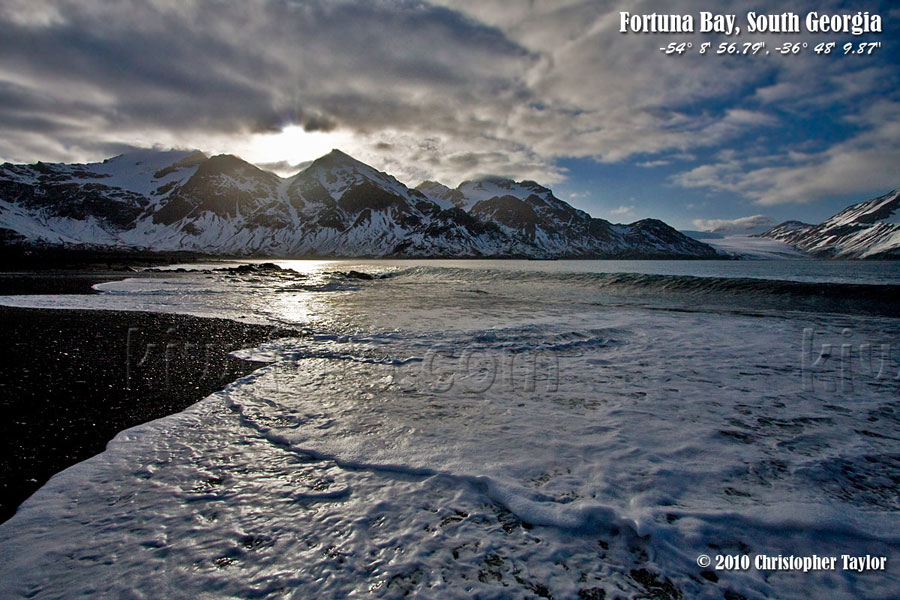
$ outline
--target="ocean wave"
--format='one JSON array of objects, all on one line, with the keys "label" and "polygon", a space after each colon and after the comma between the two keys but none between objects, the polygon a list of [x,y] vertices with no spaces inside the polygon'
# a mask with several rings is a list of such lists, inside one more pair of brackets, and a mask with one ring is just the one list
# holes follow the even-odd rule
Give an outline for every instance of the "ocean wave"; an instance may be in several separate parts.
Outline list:
[{"label": "ocean wave", "polygon": [[710,277],[630,273],[549,272],[421,266],[417,266],[385,274],[383,278],[394,278],[451,282],[470,282],[489,281],[496,285],[502,282],[540,283],[545,285],[566,284],[610,295],[635,295],[673,299],[680,297],[707,300],[745,301],[763,308],[834,312],[849,312],[890,316],[900,316],[900,285],[892,284],[832,283],[738,277]]}]

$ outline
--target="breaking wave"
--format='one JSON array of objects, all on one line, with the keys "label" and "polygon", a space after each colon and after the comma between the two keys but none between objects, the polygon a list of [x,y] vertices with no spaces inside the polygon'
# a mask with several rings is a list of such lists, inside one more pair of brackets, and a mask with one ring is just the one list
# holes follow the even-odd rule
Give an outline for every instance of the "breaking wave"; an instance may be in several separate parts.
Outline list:
[{"label": "breaking wave", "polygon": [[383,275],[382,278],[426,278],[445,281],[511,281],[574,285],[606,294],[650,297],[661,296],[668,301],[679,297],[729,302],[747,303],[756,308],[786,310],[838,312],[893,316],[900,315],[900,284],[859,284],[814,282],[736,277],[709,277],[630,273],[541,272],[435,267],[425,266],[405,269]]}]

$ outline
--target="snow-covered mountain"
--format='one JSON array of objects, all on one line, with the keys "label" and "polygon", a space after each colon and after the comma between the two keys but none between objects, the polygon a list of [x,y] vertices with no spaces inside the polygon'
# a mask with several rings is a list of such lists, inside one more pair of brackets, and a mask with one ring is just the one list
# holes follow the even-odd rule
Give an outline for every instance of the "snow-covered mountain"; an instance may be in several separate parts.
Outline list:
[{"label": "snow-covered mountain", "polygon": [[834,258],[867,259],[886,258],[900,258],[900,188],[887,194],[849,207],[818,225],[811,225],[795,221],[784,222],[758,236],[785,242],[814,256]]},{"label": "snow-covered mountain", "polygon": [[594,218],[556,198],[550,190],[533,182],[491,178],[462,183],[455,191],[432,181],[413,188],[339,151],[333,150],[290,178],[282,178],[230,155],[208,157],[201,152],[140,150],[93,164],[0,165],[0,244],[142,249],[156,251],[186,250],[210,254],[277,256],[541,257],[715,257],[716,251],[651,218],[627,225],[616,225]]},{"label": "snow-covered mountain", "polygon": [[540,248],[542,254],[554,256],[625,255],[662,255],[669,254],[703,256],[716,256],[709,248],[680,233],[659,220],[647,219],[627,225],[615,225],[601,219],[596,219],[555,197],[551,190],[532,181],[517,182],[507,179],[492,177],[462,183],[454,190],[433,182],[424,182],[417,189],[435,202],[455,206],[482,222],[496,224],[503,233],[530,246]]}]

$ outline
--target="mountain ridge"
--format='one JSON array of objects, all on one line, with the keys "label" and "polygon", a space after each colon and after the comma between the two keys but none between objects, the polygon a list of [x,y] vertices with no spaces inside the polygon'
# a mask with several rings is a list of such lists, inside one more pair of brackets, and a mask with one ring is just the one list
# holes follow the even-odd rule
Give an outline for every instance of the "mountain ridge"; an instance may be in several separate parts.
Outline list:
[{"label": "mountain ridge", "polygon": [[784,242],[815,257],[846,259],[891,259],[900,258],[900,187],[881,196],[849,206],[819,224],[809,224],[797,221],[786,221],[756,236]]},{"label": "mountain ridge", "polygon": [[37,163],[30,165],[0,164],[0,240],[9,245],[200,252],[213,255],[370,257],[716,258],[716,251],[657,220],[646,219],[629,224],[615,224],[595,218],[555,197],[550,189],[533,182],[490,177],[461,183],[455,190],[436,182],[425,182],[413,188],[335,148],[291,177],[281,177],[230,154],[210,156],[195,150],[137,150],[93,164]]}]

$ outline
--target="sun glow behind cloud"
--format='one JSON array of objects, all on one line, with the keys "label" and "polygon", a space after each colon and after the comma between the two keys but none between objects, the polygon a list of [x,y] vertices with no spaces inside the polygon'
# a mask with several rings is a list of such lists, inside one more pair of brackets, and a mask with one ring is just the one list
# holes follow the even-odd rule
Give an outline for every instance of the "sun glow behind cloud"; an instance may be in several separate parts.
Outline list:
[{"label": "sun glow behind cloud", "polygon": [[[203,132],[171,132],[139,131],[109,139],[110,145],[115,141],[122,143],[121,152],[129,147],[144,148],[199,150],[209,155],[230,154],[282,176],[290,176],[302,169],[305,164],[326,154],[336,148],[349,151],[359,148],[359,140],[352,133],[342,130],[307,132],[300,126],[292,125],[274,133],[234,134],[211,134]],[[106,158],[115,152],[79,151],[70,147],[67,159],[74,162],[92,162]],[[0,154],[0,159],[10,159]]]},{"label": "sun glow behind cloud", "polygon": [[234,139],[229,146],[230,151],[255,164],[268,165],[271,170],[283,175],[293,174],[297,169],[292,167],[315,159],[336,148],[342,148],[355,145],[351,134],[340,131],[320,132],[309,132],[298,126],[287,126],[279,133],[254,134],[244,141]]}]

